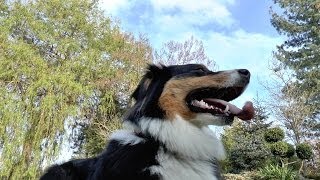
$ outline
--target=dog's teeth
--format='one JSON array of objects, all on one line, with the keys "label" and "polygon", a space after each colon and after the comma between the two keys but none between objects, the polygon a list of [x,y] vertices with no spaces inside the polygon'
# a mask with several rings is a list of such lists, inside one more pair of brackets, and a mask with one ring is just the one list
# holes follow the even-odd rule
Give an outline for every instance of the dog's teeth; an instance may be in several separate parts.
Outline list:
[{"label": "dog's teeth", "polygon": [[195,106],[199,106],[200,104],[200,102],[196,100],[193,100],[191,103],[191,105]]},{"label": "dog's teeth", "polygon": [[202,100],[201,99],[200,103],[199,103],[202,108],[206,108],[209,109],[210,108],[208,104]]},{"label": "dog's teeth", "polygon": [[229,111],[229,107],[230,106],[226,105],[225,110],[222,112],[227,113]]},{"label": "dog's teeth", "polygon": [[193,100],[191,103],[191,105],[199,107],[205,109],[210,109],[222,111],[220,108],[207,104],[204,100],[199,101],[197,100]]}]

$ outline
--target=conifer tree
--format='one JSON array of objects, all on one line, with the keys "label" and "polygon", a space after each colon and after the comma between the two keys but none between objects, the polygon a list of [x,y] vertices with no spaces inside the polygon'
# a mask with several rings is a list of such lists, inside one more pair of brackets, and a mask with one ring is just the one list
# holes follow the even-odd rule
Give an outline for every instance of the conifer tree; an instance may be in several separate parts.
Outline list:
[{"label": "conifer tree", "polygon": [[[271,23],[281,35],[285,35],[287,39],[284,43],[277,47],[277,50],[274,54],[275,59],[281,62],[279,68],[283,68],[291,70],[296,80],[287,85],[290,90],[293,86],[299,94],[307,98],[306,103],[315,106],[313,114],[315,118],[319,112],[320,106],[320,80],[319,82],[320,76],[320,2],[317,0],[274,0],[274,3],[281,8],[280,13],[271,10]],[[285,92],[287,87],[282,90]]]},{"label": "conifer tree", "polygon": [[[274,59],[278,62],[274,70],[278,75],[285,71],[289,78],[283,78],[282,74],[280,77],[284,85],[280,93],[282,97],[279,101],[284,101],[283,107],[278,105],[278,109],[286,123],[285,126],[293,136],[294,142],[296,145],[308,140],[313,144],[319,144],[320,126],[320,77],[320,0],[274,0],[274,4],[281,8],[276,10],[271,9],[271,22],[278,32],[286,37],[285,41],[277,47],[277,51],[274,52]],[[315,156],[315,162],[319,162],[319,157]],[[313,146],[314,152],[318,151],[317,147]]]}]

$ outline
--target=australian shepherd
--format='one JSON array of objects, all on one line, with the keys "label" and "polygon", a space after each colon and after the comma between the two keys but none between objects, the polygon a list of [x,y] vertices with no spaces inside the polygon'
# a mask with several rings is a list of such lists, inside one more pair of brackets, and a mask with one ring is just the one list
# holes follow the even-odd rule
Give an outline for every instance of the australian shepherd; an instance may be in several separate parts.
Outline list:
[{"label": "australian shepherd", "polygon": [[234,117],[244,120],[250,120],[254,114],[252,102],[246,102],[242,109],[228,102],[241,95],[248,85],[250,78],[250,71],[242,69],[214,72],[199,64],[165,66],[160,65],[149,65],[146,72],[132,96],[135,102],[124,118],[124,128],[113,133],[105,150],[99,155],[93,158],[72,160],[63,164],[51,166],[40,179],[47,180],[47,179],[98,180],[186,180],[216,180],[221,179],[219,168],[217,161],[225,158],[224,148],[221,142],[208,127],[208,125],[222,126],[232,124]]}]

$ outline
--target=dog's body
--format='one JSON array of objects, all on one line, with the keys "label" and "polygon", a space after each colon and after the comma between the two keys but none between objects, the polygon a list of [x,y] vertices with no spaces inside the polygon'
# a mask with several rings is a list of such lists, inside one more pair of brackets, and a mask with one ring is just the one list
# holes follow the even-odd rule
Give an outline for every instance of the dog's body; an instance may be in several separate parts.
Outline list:
[{"label": "dog's body", "polygon": [[133,179],[138,180],[216,180],[221,178],[217,160],[221,160],[225,157],[223,145],[206,125],[226,125],[232,123],[234,116],[247,120],[253,117],[253,108],[251,103],[247,103],[242,110],[227,102],[236,98],[243,92],[249,82],[250,74],[248,70],[239,70],[219,72],[213,72],[201,65],[191,64],[178,66],[160,66],[150,65],[146,73],[132,96],[136,101],[124,120],[125,128],[116,132],[112,135],[105,151],[97,157],[81,160],[73,160],[60,165],[54,165],[40,179],[91,179],[96,180],[100,179],[115,180]]}]

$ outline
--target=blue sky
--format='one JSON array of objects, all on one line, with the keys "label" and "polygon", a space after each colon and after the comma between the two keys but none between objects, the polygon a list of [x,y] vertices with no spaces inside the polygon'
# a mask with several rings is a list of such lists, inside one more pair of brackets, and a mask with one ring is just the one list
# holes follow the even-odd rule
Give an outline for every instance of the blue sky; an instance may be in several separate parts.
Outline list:
[{"label": "blue sky", "polygon": [[247,0],[165,0],[104,0],[101,4],[101,8],[106,11],[106,15],[111,16],[120,20],[121,26],[124,31],[132,32],[137,35],[140,33],[144,34],[148,37],[153,48],[160,49],[165,42],[172,40],[177,41],[183,41],[192,36],[203,41],[207,55],[211,58],[215,60],[220,70],[240,68],[245,68],[250,70],[252,74],[252,80],[246,92],[233,103],[241,107],[245,101],[254,99],[258,93],[261,98],[268,96],[260,81],[265,81],[269,79],[271,74],[268,68],[269,62],[272,58],[272,51],[275,50],[277,44],[281,44],[283,39],[270,24],[269,8],[273,2],[269,0],[259,0],[257,1]]}]

